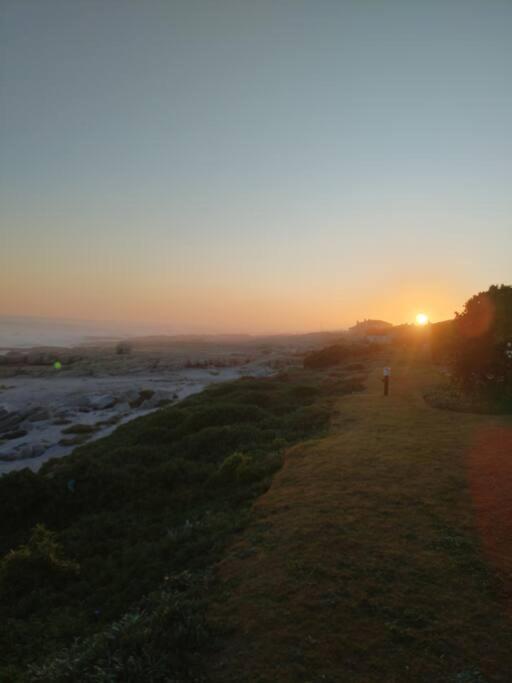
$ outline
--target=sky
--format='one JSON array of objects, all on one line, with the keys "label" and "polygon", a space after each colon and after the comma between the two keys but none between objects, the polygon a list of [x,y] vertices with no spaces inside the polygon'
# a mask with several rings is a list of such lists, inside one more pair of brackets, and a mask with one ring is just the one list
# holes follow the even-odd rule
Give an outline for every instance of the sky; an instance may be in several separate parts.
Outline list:
[{"label": "sky", "polygon": [[237,0],[0,0],[0,314],[147,322],[168,326],[173,332],[284,332],[342,328],[368,316],[396,323],[411,322],[419,310],[436,320],[450,318],[472,294],[512,279],[512,3],[508,0]]}]

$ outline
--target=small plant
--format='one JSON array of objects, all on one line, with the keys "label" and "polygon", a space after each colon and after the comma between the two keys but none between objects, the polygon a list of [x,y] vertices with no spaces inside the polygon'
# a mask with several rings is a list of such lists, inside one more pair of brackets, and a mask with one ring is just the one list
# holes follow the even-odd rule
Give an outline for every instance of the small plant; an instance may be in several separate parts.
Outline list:
[{"label": "small plant", "polygon": [[35,589],[44,588],[48,585],[58,585],[64,580],[78,574],[79,570],[79,564],[64,558],[62,549],[57,540],[56,534],[48,529],[42,524],[37,524],[32,532],[28,543],[10,551],[0,562],[0,594],[11,598],[15,598]]},{"label": "small plant", "polygon": [[224,483],[247,482],[253,480],[258,477],[258,471],[254,464],[253,459],[248,455],[242,452],[237,451],[224,459],[218,470],[217,476],[220,481]]}]

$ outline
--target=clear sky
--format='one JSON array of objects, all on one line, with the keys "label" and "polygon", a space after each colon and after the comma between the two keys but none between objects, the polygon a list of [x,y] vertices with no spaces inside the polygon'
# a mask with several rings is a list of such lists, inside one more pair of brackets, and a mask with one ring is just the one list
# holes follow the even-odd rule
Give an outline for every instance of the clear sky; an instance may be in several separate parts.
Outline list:
[{"label": "clear sky", "polygon": [[177,331],[296,331],[342,327],[361,317],[378,317],[394,322],[412,321],[416,312],[424,309],[434,320],[449,317],[475,292],[512,279],[512,2],[508,0],[201,0],[0,0],[0,314],[164,322]]}]

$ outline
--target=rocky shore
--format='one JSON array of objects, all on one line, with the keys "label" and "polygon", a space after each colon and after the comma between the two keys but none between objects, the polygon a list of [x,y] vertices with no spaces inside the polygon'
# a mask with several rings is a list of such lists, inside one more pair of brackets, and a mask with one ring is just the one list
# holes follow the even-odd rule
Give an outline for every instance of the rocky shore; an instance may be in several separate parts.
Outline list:
[{"label": "rocky shore", "polygon": [[37,470],[48,458],[65,456],[81,443],[108,435],[120,424],[182,399],[191,394],[200,391],[210,383],[235,379],[246,374],[269,374],[273,371],[268,366],[250,369],[239,367],[215,369],[190,368],[166,372],[141,373],[127,376],[102,376],[70,377],[56,373],[48,377],[14,376],[0,383],[0,474],[25,467]]}]

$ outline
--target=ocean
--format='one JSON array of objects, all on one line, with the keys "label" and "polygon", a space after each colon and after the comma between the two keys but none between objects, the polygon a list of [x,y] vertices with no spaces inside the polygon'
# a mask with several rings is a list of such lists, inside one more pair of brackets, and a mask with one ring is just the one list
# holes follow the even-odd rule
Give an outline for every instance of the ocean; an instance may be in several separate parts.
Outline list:
[{"label": "ocean", "polygon": [[49,346],[66,347],[110,339],[115,340],[141,335],[155,333],[155,329],[150,326],[124,323],[30,317],[12,316],[0,316],[0,353],[14,348],[18,349],[29,348],[36,346]]}]

